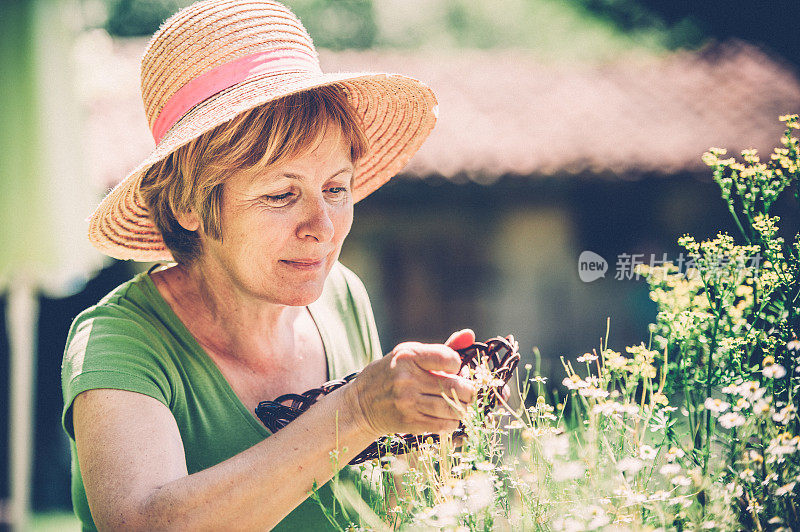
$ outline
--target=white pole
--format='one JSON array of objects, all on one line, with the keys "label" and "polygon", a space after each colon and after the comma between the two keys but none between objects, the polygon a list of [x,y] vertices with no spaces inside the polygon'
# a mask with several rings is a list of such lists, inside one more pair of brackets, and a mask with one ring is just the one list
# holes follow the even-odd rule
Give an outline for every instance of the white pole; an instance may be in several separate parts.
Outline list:
[{"label": "white pole", "polygon": [[9,285],[7,309],[7,327],[10,350],[10,429],[9,446],[10,498],[8,510],[8,517],[13,531],[27,530],[28,517],[30,504],[32,457],[33,442],[32,428],[36,342],[36,327],[38,315],[38,302],[32,281],[24,278],[19,278]]}]

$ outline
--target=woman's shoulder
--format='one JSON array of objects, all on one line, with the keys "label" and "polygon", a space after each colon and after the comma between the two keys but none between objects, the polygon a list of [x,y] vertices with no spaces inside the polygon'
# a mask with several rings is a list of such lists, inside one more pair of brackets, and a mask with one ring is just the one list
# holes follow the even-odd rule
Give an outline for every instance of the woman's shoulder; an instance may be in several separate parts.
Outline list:
[{"label": "woman's shoulder", "polygon": [[150,358],[165,358],[171,332],[163,300],[159,301],[157,291],[149,277],[148,272],[142,272],[113,289],[96,303],[84,310],[75,317],[70,327],[66,342],[62,369],[78,361],[77,367],[90,367],[89,359],[108,359],[114,352],[118,356],[135,356],[141,359],[145,353]]},{"label": "woman's shoulder", "polygon": [[146,288],[148,276],[148,272],[141,272],[114,288],[105,295],[96,303],[84,310],[81,314],[105,310],[110,310],[134,305],[142,299],[146,297]]},{"label": "woman's shoulder", "polygon": [[148,284],[148,277],[146,272],[142,272],[127,281],[123,282],[104,296],[96,303],[80,312],[74,319],[70,331],[70,335],[85,322],[98,319],[107,320],[117,320],[134,322],[142,326],[150,323],[155,312],[155,303],[151,288]]},{"label": "woman's shoulder", "polygon": [[79,314],[73,321],[66,343],[61,367],[62,387],[65,403],[62,422],[68,434],[72,434],[70,409],[74,398],[84,391],[96,388],[109,388],[138,392],[155,398],[166,405],[171,405],[173,398],[173,384],[177,375],[170,353],[169,342],[159,328],[159,317],[146,273],[142,273],[116,287],[99,301]]}]

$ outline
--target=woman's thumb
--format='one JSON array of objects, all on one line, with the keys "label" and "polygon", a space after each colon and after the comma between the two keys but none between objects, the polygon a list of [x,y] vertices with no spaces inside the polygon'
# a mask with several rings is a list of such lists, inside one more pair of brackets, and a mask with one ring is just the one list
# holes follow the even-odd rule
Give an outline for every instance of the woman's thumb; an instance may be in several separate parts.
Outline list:
[{"label": "woman's thumb", "polygon": [[450,336],[444,344],[454,350],[463,349],[468,347],[475,343],[475,333],[470,329],[462,329],[450,335]]}]

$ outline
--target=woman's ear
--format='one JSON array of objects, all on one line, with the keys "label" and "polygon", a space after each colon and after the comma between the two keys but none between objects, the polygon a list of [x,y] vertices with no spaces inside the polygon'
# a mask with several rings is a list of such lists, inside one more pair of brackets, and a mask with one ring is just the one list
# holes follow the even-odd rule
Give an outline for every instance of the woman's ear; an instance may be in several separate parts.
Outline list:
[{"label": "woman's ear", "polygon": [[195,231],[199,229],[200,225],[200,220],[199,218],[193,209],[188,210],[188,211],[180,213],[176,215],[176,219],[181,226],[186,230],[191,231]]}]

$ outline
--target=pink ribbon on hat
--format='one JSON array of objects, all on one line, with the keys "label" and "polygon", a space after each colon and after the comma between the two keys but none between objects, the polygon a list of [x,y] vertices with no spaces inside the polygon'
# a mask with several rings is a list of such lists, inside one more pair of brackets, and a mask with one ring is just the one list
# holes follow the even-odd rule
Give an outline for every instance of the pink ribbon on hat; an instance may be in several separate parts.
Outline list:
[{"label": "pink ribbon on hat", "polygon": [[159,143],[168,130],[193,107],[216,94],[248,79],[271,72],[286,70],[295,70],[299,67],[303,70],[311,69],[314,73],[321,73],[316,58],[295,49],[275,49],[245,56],[223,64],[206,72],[187,83],[173,94],[158,114],[151,129],[155,142]]}]

